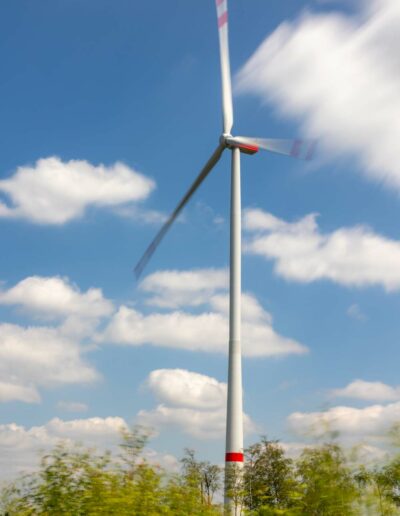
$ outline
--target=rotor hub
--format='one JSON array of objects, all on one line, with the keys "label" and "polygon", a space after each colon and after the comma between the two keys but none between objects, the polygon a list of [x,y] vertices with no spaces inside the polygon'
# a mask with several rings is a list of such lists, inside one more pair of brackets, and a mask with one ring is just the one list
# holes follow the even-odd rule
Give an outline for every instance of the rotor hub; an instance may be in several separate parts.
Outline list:
[{"label": "rotor hub", "polygon": [[220,144],[224,146],[225,148],[230,146],[229,145],[228,140],[233,137],[232,136],[232,135],[228,133],[222,133],[219,139]]}]

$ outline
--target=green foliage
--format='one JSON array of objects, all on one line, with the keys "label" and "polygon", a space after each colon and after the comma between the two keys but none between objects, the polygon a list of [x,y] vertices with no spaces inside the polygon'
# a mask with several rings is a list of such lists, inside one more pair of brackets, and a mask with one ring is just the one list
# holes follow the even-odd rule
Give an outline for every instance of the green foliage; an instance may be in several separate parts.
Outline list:
[{"label": "green foliage", "polygon": [[[104,515],[133,516],[211,516],[224,514],[223,507],[214,501],[222,498],[222,471],[218,466],[197,459],[193,450],[185,450],[181,463],[181,471],[173,475],[145,461],[143,450],[150,436],[144,428],[136,427],[122,434],[121,452],[119,456],[76,447],[72,449],[61,443],[42,458],[39,472],[24,477],[2,489],[0,500],[0,514],[10,516],[99,516]],[[327,444],[305,449],[297,461],[288,458],[280,443],[263,438],[245,450],[246,460],[244,466],[232,463],[226,471],[225,480],[231,508],[236,508],[236,514],[258,516],[390,516],[400,514],[400,456],[394,456],[387,464],[372,469],[360,465],[351,467],[342,450],[337,444]]]},{"label": "green foliage", "polygon": [[182,459],[183,471],[181,475],[168,475],[158,467],[148,464],[143,457],[142,451],[148,439],[148,434],[143,428],[137,427],[130,432],[124,431],[122,435],[121,455],[114,460],[109,453],[98,454],[94,451],[78,448],[70,449],[62,444],[55,447],[50,454],[43,456],[39,473],[27,476],[8,486],[2,492],[0,513],[10,516],[51,516],[98,516],[105,515],[132,516],[184,515],[204,516],[220,514],[212,504],[212,498],[215,491],[219,486],[219,468],[208,463],[198,463],[191,452]]},{"label": "green foliage", "polygon": [[299,479],[301,491],[300,505],[303,514],[334,516],[351,515],[356,514],[355,506],[359,496],[357,485],[350,469],[347,465],[344,455],[340,447],[335,444],[326,444],[322,446],[304,451],[297,465],[297,474]]},{"label": "green foliage", "polygon": [[[291,508],[295,503],[298,497],[297,488],[297,484],[294,473],[293,461],[285,456],[283,448],[275,441],[269,441],[264,437],[260,442],[249,447],[246,451],[246,458],[243,477],[245,494],[244,498],[244,502],[247,508],[254,511],[263,509],[263,514],[279,514],[278,510]],[[272,510],[276,512],[267,512]]]},{"label": "green foliage", "polygon": [[196,460],[194,451],[186,448],[184,456],[181,460],[183,477],[187,489],[190,491],[192,490],[194,495],[200,498],[204,505],[211,506],[215,492],[218,491],[221,486],[221,470],[218,466],[214,465],[207,461],[200,462]]}]

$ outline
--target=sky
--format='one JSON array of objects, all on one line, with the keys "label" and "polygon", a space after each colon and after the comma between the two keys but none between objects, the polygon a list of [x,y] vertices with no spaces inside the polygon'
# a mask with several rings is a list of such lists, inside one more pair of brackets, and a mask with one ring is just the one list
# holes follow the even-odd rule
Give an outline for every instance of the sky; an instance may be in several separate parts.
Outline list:
[{"label": "sky", "polygon": [[[146,454],[149,460],[174,470],[184,447],[193,447],[201,458],[222,464],[224,455],[228,325],[229,201],[229,152],[224,156],[160,246],[138,283],[132,269],[161,225],[218,144],[221,126],[218,36],[214,1],[158,0],[151,2],[54,0],[3,2],[0,19],[0,55],[3,71],[0,81],[0,236],[0,469],[7,477],[36,468],[38,450],[51,447],[60,439],[115,450],[121,428],[140,423],[154,429]],[[263,152],[242,157],[243,255],[242,329],[245,445],[264,435],[281,441],[290,453],[334,431],[345,446],[363,443],[369,458],[382,457],[386,449],[385,436],[400,417],[399,341],[400,279],[400,169],[398,163],[400,92],[399,42],[400,6],[396,0],[313,1],[229,0],[229,28],[235,119],[233,134],[274,138],[318,138],[318,151],[310,163]]]}]

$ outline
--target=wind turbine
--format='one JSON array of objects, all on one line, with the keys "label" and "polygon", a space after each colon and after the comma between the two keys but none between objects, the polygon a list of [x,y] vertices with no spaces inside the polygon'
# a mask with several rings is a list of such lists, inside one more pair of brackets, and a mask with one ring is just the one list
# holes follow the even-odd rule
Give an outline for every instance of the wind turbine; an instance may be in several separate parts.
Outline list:
[{"label": "wind turbine", "polygon": [[[304,159],[311,159],[314,143],[297,140],[269,139],[238,136],[232,136],[233,118],[233,110],[228,38],[228,13],[227,0],[215,0],[217,10],[222,88],[222,101],[223,131],[217,147],[195,180],[150,244],[135,268],[135,273],[138,280],[149,260],[165,235],[184,207],[215,166],[227,148],[232,154],[231,177],[230,249],[230,299],[229,322],[229,356],[225,462],[227,467],[232,464],[242,464],[244,459],[243,450],[242,370],[241,365],[241,200],[240,177],[240,153],[255,154],[259,149]],[[230,502],[225,492],[225,504]]]}]

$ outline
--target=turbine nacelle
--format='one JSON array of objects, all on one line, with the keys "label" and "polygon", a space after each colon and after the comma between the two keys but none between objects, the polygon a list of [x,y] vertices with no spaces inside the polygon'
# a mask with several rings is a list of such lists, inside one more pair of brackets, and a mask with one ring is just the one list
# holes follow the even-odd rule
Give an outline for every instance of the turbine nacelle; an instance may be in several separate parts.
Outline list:
[{"label": "turbine nacelle", "polygon": [[251,144],[247,143],[244,143],[238,140],[230,134],[222,134],[219,140],[220,144],[224,149],[228,149],[233,150],[231,149],[238,148],[242,153],[249,154],[255,154],[260,148],[256,145]]},{"label": "turbine nacelle", "polygon": [[243,153],[250,155],[257,153],[259,149],[259,146],[252,143],[247,143],[242,142],[238,139],[230,135],[222,136],[226,148],[232,149],[237,148]]}]

